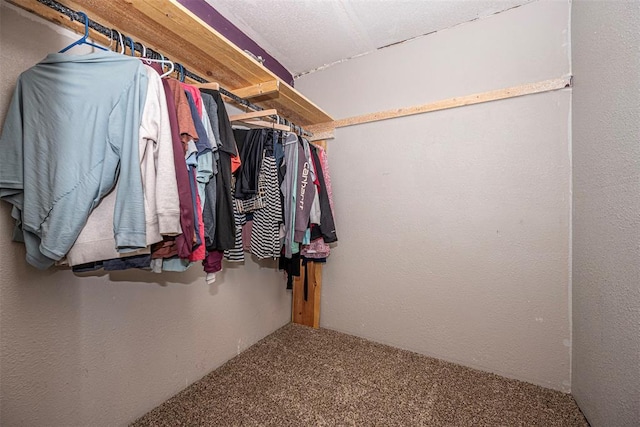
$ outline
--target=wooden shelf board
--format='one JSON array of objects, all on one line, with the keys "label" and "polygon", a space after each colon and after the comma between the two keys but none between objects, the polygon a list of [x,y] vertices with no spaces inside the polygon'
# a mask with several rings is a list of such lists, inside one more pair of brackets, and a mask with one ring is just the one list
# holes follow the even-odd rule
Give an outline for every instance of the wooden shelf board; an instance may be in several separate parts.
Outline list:
[{"label": "wooden shelf board", "polygon": [[[148,47],[161,52],[184,66],[190,71],[208,80],[220,83],[223,88],[232,91],[264,83],[269,84],[277,80],[280,91],[250,99],[252,102],[264,107],[277,109],[280,114],[298,125],[304,126],[333,121],[329,115],[273,73],[237,47],[182,5],[175,0],[57,0],[71,9],[86,12],[90,19],[108,27],[116,29]],[[33,0],[8,0],[9,2],[32,12],[42,17],[79,33],[83,33],[83,25],[72,21],[68,17]],[[102,44],[108,44],[108,38],[92,30],[92,35],[96,41]]]}]

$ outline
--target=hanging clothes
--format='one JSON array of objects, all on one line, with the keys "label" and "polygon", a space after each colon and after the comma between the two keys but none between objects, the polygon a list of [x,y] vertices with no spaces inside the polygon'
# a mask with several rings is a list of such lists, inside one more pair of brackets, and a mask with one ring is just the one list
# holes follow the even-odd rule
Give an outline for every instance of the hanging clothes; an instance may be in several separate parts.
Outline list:
[{"label": "hanging clothes", "polygon": [[[139,138],[139,150],[140,166],[143,188],[146,225],[146,242],[148,246],[162,240],[162,235],[174,236],[181,234],[179,201],[172,146],[171,131],[165,94],[161,80],[157,72],[145,65],[148,81],[148,88],[140,125]],[[115,250],[115,241],[111,226],[114,216],[116,190],[105,196],[89,216],[79,236],[67,255],[68,264],[72,266],[85,263],[124,257],[150,252],[148,247],[137,251],[121,254]]]},{"label": "hanging clothes", "polygon": [[288,133],[283,143],[284,149],[284,156],[282,166],[284,177],[281,184],[281,190],[283,197],[284,225],[283,235],[284,255],[287,258],[291,258],[293,254],[299,252],[299,245],[294,240],[295,216],[296,215],[298,156],[298,136],[292,133]]},{"label": "hanging clothes", "polygon": [[265,137],[263,147],[261,166],[259,177],[264,187],[263,192],[264,207],[253,211],[253,223],[251,233],[251,253],[260,259],[275,258],[280,256],[281,243],[280,238],[280,226],[283,221],[279,182],[278,178],[277,163],[275,156],[275,147],[280,141],[279,132],[271,130],[265,130]]},{"label": "hanging clothes", "polygon": [[[206,256],[205,243],[205,230],[203,212],[205,201],[205,186],[213,175],[213,161],[211,145],[209,141],[207,133],[201,119],[202,105],[199,112],[196,106],[196,102],[190,92],[185,92],[190,109],[192,119],[199,137],[195,144],[198,152],[194,153],[196,158],[195,177],[195,184],[197,189],[196,200],[197,212],[197,224],[198,236],[201,243],[195,248],[189,258],[190,262],[200,261],[204,260]],[[201,105],[201,98],[199,92],[193,88],[198,94]],[[185,88],[184,83],[181,87]]]},{"label": "hanging clothes", "polygon": [[[236,174],[239,177],[233,187],[236,189],[235,208],[239,213],[249,213],[266,206],[265,198],[266,186],[265,178],[261,168],[262,158],[264,155],[265,142],[264,140],[267,134],[261,135],[263,130],[257,129],[252,130],[234,129],[234,135],[243,160],[242,165]],[[249,165],[253,168],[258,167],[258,171],[245,172]],[[237,183],[238,179],[245,179],[244,187]],[[253,179],[257,179],[257,185],[254,186]]]},{"label": "hanging clothes", "polygon": [[309,226],[310,214],[316,192],[316,189],[313,183],[313,178],[311,175],[309,143],[305,138],[298,137],[298,170],[297,174],[298,190],[298,199],[296,205],[295,222],[294,241],[301,243],[304,241],[305,235]]},{"label": "hanging clothes", "polygon": [[[28,262],[43,269],[55,261],[68,263],[74,271],[113,270],[136,268],[154,271],[184,271],[201,260],[210,284],[222,267],[222,260],[244,261],[246,250],[259,259],[280,258],[280,265],[289,273],[289,283],[300,271],[300,259],[324,260],[330,251],[328,243],[337,241],[326,154],[299,136],[270,129],[236,130],[237,142],[220,93],[159,77],[160,67],[143,65],[139,59],[106,52],[77,57],[54,54],[21,76],[0,139],[0,146],[7,155],[0,159],[0,197],[12,204],[18,232],[14,238],[26,241]],[[60,113],[69,111],[90,126],[69,126],[69,120],[59,120]],[[52,107],[36,101],[43,98],[56,99]],[[106,98],[96,101],[96,88],[88,83],[99,82],[97,92]],[[92,144],[79,144],[77,135]]]},{"label": "hanging clothes", "polygon": [[165,79],[174,98],[178,123],[179,132],[183,148],[184,153],[186,153],[189,140],[197,140],[199,136],[192,118],[191,111],[186,95],[179,81],[172,79]]},{"label": "hanging clothes", "polygon": [[204,187],[213,174],[212,156],[210,155],[212,151],[212,147],[205,128],[202,122],[201,115],[197,110],[194,99],[192,97],[188,92],[185,92],[192,116],[192,119],[199,137],[198,139],[194,141],[197,149],[196,157],[197,161],[197,172],[196,176],[198,184],[198,192],[202,200],[204,201]]},{"label": "hanging clothes", "polygon": [[[246,223],[246,214],[239,212],[235,197],[232,195],[234,203],[233,206],[234,210],[235,228],[236,226],[235,235],[235,241],[234,248],[229,249],[224,251],[224,258],[229,261],[234,262],[244,262],[245,258],[244,256],[243,239],[242,233],[243,227]],[[232,179],[232,189],[235,182],[235,175]]]},{"label": "hanging clothes", "polygon": [[215,233],[211,241],[207,241],[206,245],[208,250],[224,250],[233,248],[235,244],[235,224],[231,194],[231,158],[238,156],[236,145],[233,137],[233,133],[223,101],[218,91],[206,89],[202,89],[201,92],[212,96],[217,105],[218,122],[220,133],[219,159],[218,168],[219,172],[217,176],[216,189],[216,222]]},{"label": "hanging clothes", "polygon": [[183,82],[179,82],[181,86],[189,98],[190,97],[193,102],[197,112],[197,116],[202,116],[203,101],[202,100],[201,94],[198,88],[194,86],[187,84]]},{"label": "hanging clothes", "polygon": [[221,147],[218,114],[218,107],[213,97],[206,93],[201,92],[201,96],[203,103],[203,123],[208,121],[209,127],[213,133],[213,138],[210,138],[212,147],[212,163],[214,176],[205,184],[205,201],[203,213],[203,217],[205,228],[205,240],[207,247],[211,247],[215,234],[216,224],[217,219],[216,215],[217,205],[217,184],[218,180],[220,155],[219,154],[219,147]]},{"label": "hanging clothes", "polygon": [[[315,164],[320,166],[316,168],[319,185],[319,189],[318,193],[320,202],[320,221],[316,227],[312,227],[311,234],[312,239],[322,238],[323,242],[328,243],[333,243],[338,241],[334,220],[333,211],[333,205],[331,184],[326,153],[322,148],[314,146],[311,151],[312,159]],[[328,250],[322,252],[328,252]]]},{"label": "hanging clothes", "polygon": [[265,201],[265,206],[257,210],[253,213],[253,223],[251,233],[251,253],[260,259],[272,258],[276,258],[280,256],[280,225],[282,222],[282,212],[280,194],[278,183],[277,170],[275,158],[272,153],[265,156],[262,162],[262,173],[266,184]]},{"label": "hanging clothes", "polygon": [[237,177],[235,188],[235,198],[239,200],[245,200],[254,197],[258,191],[258,177],[260,173],[263,156],[266,140],[271,131],[266,129],[254,129],[247,133],[242,146],[241,156],[242,164],[237,173]]},{"label": "hanging clothes", "polygon": [[279,269],[285,271],[287,275],[286,289],[293,289],[293,277],[300,277],[300,272],[301,256],[299,252],[292,254],[292,257],[285,257],[281,256],[279,259]]},{"label": "hanging clothes", "polygon": [[[177,184],[180,210],[180,225],[183,233],[175,237],[175,248],[170,244],[166,252],[158,254],[162,258],[170,257],[176,255],[181,258],[188,258],[192,252],[193,244],[193,236],[195,235],[193,206],[191,195],[188,172],[186,164],[184,160],[184,151],[180,137],[180,130],[176,102],[171,87],[171,83],[166,79],[162,79],[163,87],[165,94],[171,131],[173,153],[174,155],[174,166]],[[162,71],[158,63],[151,65],[160,75]]]},{"label": "hanging clothes", "polygon": [[98,203],[114,186],[119,173],[120,184],[117,189],[113,228],[119,252],[146,247],[146,227],[138,148],[139,125],[147,89],[147,76],[141,61],[106,51],[82,55],[51,54],[19,77],[0,140],[0,198],[13,205],[13,215],[19,229],[18,237],[24,240],[27,251],[27,262],[43,270],[65,256],[79,235],[90,213]]},{"label": "hanging clothes", "polygon": [[168,110],[162,82],[157,72],[144,64],[149,80],[148,90],[140,127],[140,162],[145,200],[145,211],[147,219],[147,245],[162,240],[162,235],[175,236],[182,233],[180,225],[180,211],[176,176],[175,172],[173,148]]}]

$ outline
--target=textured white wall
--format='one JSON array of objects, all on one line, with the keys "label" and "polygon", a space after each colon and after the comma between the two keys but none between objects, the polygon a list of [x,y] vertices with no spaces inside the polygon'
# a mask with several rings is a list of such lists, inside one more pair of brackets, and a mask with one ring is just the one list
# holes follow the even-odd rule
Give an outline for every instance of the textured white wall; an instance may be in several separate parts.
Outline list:
[{"label": "textured white wall", "polygon": [[574,333],[572,390],[576,399],[592,426],[640,426],[640,79],[640,33],[637,26],[640,21],[640,1],[583,1],[572,2],[572,51],[575,82],[573,101],[573,172],[574,194],[573,233],[573,329]]},{"label": "textured white wall", "polygon": [[[566,90],[340,129],[329,146],[339,241],[324,276],[321,325],[462,364],[566,391],[570,388],[570,147],[569,143],[570,91]],[[570,72],[568,38],[569,2],[538,2],[385,49],[299,78],[295,86],[337,118],[405,106],[563,76]]]},{"label": "textured white wall", "polygon": [[[11,242],[12,223],[7,204],[0,205],[0,344],[0,424],[8,426],[83,426],[124,425],[141,415],[271,332],[287,323],[290,318],[290,295],[285,289],[285,283],[270,263],[258,265],[249,260],[243,267],[227,268],[214,285],[206,285],[200,268],[195,265],[189,273],[156,275],[140,272],[121,272],[99,277],[80,278],[67,271],[38,271],[25,264],[23,246]],[[0,121],[3,120],[18,75],[46,55],[70,43],[69,33],[0,3]]]}]

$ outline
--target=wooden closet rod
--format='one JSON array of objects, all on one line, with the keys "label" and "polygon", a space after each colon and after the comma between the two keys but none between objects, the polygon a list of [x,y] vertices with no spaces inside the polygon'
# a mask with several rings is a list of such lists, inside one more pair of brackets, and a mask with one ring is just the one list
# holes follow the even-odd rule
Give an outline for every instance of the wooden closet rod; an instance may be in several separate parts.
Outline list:
[{"label": "wooden closet rod", "polygon": [[334,129],[344,127],[367,123],[442,110],[477,104],[538,93],[568,88],[572,86],[572,76],[567,76],[561,78],[549,80],[481,93],[460,97],[456,97],[416,106],[366,114],[314,125],[307,128],[315,134],[314,139],[332,139]]},{"label": "wooden closet rod", "polygon": [[[54,0],[36,0],[40,3],[54,10],[67,16],[72,20],[80,22],[84,24],[84,17],[74,10]],[[250,102],[219,86],[218,92],[238,104],[254,111],[261,111],[263,108]],[[106,37],[110,40],[117,40],[116,31],[88,18],[88,24],[89,28]],[[187,77],[198,83],[209,83],[207,80],[189,71],[183,65],[176,63],[176,69],[180,68],[183,77]],[[313,137],[312,133],[282,117],[279,118],[281,122],[295,132],[306,136]],[[143,48],[141,43],[133,41],[133,50],[142,54],[143,50],[150,54],[148,57],[159,59],[162,54],[149,48]],[[169,60],[168,56],[163,58]],[[127,36],[122,34],[123,38]]]}]

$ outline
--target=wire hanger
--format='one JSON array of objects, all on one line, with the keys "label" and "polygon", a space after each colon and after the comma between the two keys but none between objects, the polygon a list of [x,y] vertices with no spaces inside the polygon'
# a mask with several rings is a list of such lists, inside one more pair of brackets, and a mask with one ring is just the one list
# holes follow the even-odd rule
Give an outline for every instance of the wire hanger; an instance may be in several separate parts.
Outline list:
[{"label": "wire hanger", "polygon": [[89,20],[87,15],[83,12],[80,11],[76,13],[83,17],[84,21],[85,28],[84,35],[80,39],[76,41],[59,51],[59,53],[63,53],[75,46],[85,44],[97,48],[101,50],[107,51],[107,49],[91,42],[87,41],[89,34]]}]

